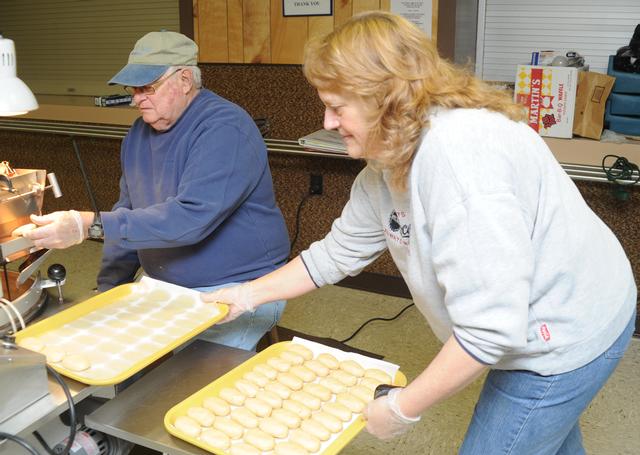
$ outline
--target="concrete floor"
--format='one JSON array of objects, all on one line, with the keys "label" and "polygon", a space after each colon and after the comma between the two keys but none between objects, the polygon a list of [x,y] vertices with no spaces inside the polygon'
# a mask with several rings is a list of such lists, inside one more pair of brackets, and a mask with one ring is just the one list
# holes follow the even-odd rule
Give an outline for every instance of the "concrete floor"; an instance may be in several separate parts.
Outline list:
[{"label": "concrete floor", "polygon": [[[629,350],[611,379],[587,410],[581,421],[585,447],[589,454],[607,455],[640,454],[640,339],[634,338]],[[338,340],[347,338],[366,320],[373,317],[391,317],[411,302],[405,299],[386,296],[334,286],[327,286],[303,297],[290,301],[280,323],[284,327],[316,336],[329,337]],[[404,436],[387,442],[378,441],[365,432],[361,433],[341,452],[345,455],[406,454],[433,454],[442,455],[455,454],[462,440],[481,386],[481,379],[462,392],[426,412],[420,423]],[[441,347],[418,311],[413,306],[398,319],[391,322],[375,322],[370,324],[349,342],[350,346],[382,355],[388,360],[397,364],[410,380],[420,373]],[[85,300],[94,294],[95,278],[100,262],[101,244],[94,242],[86,243],[63,251],[55,251],[48,263],[61,262],[67,269],[67,283],[64,287],[66,301],[75,303]]]}]

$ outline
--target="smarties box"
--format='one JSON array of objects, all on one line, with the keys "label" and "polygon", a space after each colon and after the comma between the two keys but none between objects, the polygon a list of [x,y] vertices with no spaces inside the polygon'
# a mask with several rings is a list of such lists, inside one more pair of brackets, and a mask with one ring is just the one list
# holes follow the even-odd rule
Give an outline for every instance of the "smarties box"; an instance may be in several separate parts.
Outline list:
[{"label": "smarties box", "polygon": [[516,75],[514,95],[514,101],[523,105],[527,112],[527,123],[542,136],[565,138],[572,138],[578,69],[570,67],[561,67],[518,65]]}]

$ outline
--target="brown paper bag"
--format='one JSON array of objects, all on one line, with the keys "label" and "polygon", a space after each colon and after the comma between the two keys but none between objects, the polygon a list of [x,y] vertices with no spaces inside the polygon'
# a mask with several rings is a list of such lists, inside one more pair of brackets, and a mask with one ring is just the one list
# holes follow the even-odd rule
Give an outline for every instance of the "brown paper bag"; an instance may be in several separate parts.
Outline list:
[{"label": "brown paper bag", "polygon": [[573,134],[580,136],[599,140],[603,129],[605,106],[606,101],[612,89],[615,79],[614,77],[601,73],[585,71],[578,71],[578,80],[573,128]]}]

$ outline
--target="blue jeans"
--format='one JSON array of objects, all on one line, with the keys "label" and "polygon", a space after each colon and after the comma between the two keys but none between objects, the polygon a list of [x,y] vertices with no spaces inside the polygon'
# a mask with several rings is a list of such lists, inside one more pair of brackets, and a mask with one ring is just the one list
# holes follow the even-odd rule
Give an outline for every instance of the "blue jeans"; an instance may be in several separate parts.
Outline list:
[{"label": "blue jeans", "polygon": [[502,454],[523,455],[585,455],[579,423],[580,416],[614,371],[628,346],[635,328],[635,312],[627,327],[609,349],[585,366],[563,374],[544,376],[528,371],[493,370],[488,374],[459,454],[464,455],[498,455]]},{"label": "blue jeans", "polygon": [[[282,314],[286,305],[286,301],[282,300],[262,305],[261,305],[253,312],[247,312],[242,314],[234,320],[228,323],[215,325],[201,333],[197,338],[231,347],[249,350],[255,350],[259,340],[276,325]],[[208,292],[220,288],[233,286],[241,283],[228,283],[223,285],[198,288],[194,289],[201,292]]]}]

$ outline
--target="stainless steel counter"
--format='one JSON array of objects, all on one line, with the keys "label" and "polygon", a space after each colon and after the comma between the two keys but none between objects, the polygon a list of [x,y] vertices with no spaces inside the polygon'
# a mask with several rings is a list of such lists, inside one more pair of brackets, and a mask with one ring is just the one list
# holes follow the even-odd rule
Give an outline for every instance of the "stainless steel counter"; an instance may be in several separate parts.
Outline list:
[{"label": "stainless steel counter", "polygon": [[210,453],[172,436],[165,430],[163,422],[165,413],[176,404],[254,355],[255,353],[197,340],[150,372],[91,414],[85,417],[85,425],[94,429],[170,455],[204,455]]}]

